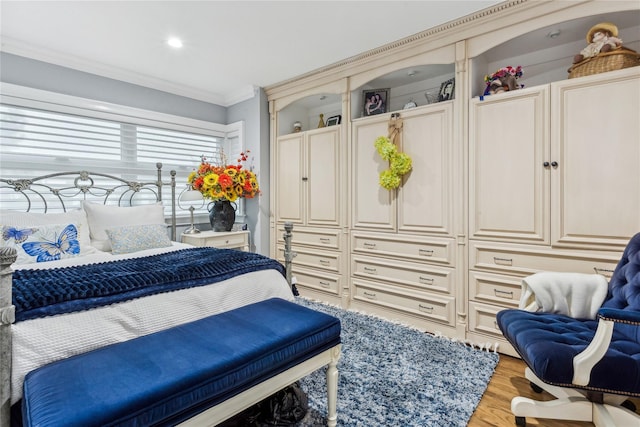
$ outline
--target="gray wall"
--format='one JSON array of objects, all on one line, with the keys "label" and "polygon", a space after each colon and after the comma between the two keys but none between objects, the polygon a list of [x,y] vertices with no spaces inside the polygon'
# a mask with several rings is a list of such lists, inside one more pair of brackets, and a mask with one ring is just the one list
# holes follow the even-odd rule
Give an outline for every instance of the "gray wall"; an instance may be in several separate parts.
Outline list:
[{"label": "gray wall", "polygon": [[244,121],[245,144],[255,158],[253,162],[257,173],[262,194],[259,198],[246,201],[247,219],[255,250],[265,255],[269,254],[269,126],[268,104],[265,93],[260,89],[253,98],[228,107],[218,105],[84,72],[0,51],[0,81],[23,86],[138,108],[194,119],[223,124]]},{"label": "gray wall", "polygon": [[245,200],[246,218],[256,251],[265,255],[269,255],[269,181],[270,175],[269,158],[270,154],[269,145],[269,120],[268,103],[266,95],[262,89],[258,89],[257,95],[250,99],[228,107],[228,122],[232,123],[241,120],[245,120],[245,147],[250,150],[252,161],[247,164],[253,166],[258,178],[261,194],[258,198]]}]

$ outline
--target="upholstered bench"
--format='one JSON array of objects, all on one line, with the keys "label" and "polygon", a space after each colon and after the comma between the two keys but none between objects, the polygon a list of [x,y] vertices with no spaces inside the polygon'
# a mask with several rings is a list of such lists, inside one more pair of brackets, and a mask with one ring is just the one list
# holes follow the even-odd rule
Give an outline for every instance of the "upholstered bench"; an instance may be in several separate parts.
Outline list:
[{"label": "upholstered bench", "polygon": [[270,299],[145,336],[102,348],[47,365],[31,372],[25,377],[22,413],[24,424],[28,426],[124,426],[175,425],[183,422],[187,425],[215,425],[323,366],[328,365],[327,374],[329,425],[336,426],[337,372],[336,366],[340,351],[340,321],[334,317],[281,299]]}]

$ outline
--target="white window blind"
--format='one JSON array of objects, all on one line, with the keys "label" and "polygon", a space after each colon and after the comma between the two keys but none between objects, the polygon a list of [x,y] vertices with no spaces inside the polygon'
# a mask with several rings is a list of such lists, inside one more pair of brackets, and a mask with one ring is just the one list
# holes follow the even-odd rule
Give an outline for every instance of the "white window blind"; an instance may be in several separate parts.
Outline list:
[{"label": "white window blind", "polygon": [[[39,98],[39,91],[32,91],[36,94],[27,98],[2,94],[0,106],[0,177],[5,178],[33,177],[57,172],[85,170],[118,176],[124,179],[145,182],[155,182],[157,178],[155,163],[163,163],[163,182],[170,183],[170,170],[176,170],[176,187],[177,197],[186,187],[188,174],[198,166],[203,155],[209,159],[220,158],[223,151],[234,155],[242,150],[242,133],[240,124],[228,126],[121,107],[110,104],[107,113],[101,108],[83,108],[84,100],[62,95],[56,103],[43,98],[58,97],[48,92]],[[4,205],[10,203],[15,205],[1,208],[21,208],[16,203],[24,203],[21,198],[13,198],[13,203],[3,196]],[[170,203],[170,188],[167,184],[163,189],[163,199]],[[164,203],[168,213],[170,208],[169,203]],[[206,206],[199,211],[206,214]],[[178,210],[178,215],[187,214]]]}]

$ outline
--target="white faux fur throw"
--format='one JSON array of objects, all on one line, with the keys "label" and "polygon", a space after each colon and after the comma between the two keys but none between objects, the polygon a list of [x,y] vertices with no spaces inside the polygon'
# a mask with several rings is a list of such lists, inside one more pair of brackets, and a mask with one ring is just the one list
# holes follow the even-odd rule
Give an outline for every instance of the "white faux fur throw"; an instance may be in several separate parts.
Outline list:
[{"label": "white faux fur throw", "polygon": [[584,318],[595,319],[599,309],[607,295],[608,285],[606,278],[602,275],[594,274],[540,272],[524,278],[522,282],[522,293],[519,308],[528,311],[537,311],[562,314],[575,318]]}]

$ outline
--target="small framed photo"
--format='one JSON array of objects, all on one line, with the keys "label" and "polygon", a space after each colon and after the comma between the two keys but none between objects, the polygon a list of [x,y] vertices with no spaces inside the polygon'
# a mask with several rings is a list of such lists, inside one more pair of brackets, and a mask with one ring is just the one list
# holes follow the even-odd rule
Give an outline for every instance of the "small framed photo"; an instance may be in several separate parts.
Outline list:
[{"label": "small framed photo", "polygon": [[455,82],[455,78],[451,78],[441,84],[440,90],[438,96],[438,102],[454,99]]},{"label": "small framed photo", "polygon": [[330,126],[337,125],[341,123],[341,115],[336,115],[328,118],[326,122],[326,126]]},{"label": "small framed photo", "polygon": [[387,110],[387,105],[389,93],[390,88],[385,89],[363,90],[363,116],[370,116],[385,113]]}]

